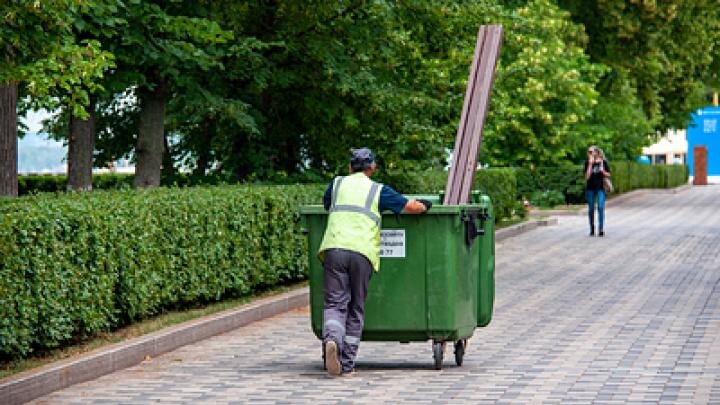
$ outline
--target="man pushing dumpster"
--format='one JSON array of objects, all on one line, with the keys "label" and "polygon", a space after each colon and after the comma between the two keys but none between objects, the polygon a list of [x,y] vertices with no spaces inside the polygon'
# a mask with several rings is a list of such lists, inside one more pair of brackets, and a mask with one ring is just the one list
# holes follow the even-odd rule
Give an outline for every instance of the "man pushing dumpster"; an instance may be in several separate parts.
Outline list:
[{"label": "man pushing dumpster", "polygon": [[388,210],[397,214],[401,213],[420,214],[426,212],[432,205],[430,201],[409,199],[387,186],[375,182],[370,179],[376,168],[375,156],[368,147],[351,150],[348,176],[339,176],[332,181],[325,192],[323,199],[325,209],[329,211],[327,226],[318,252],[324,271],[323,346],[326,369],[331,376],[347,375],[353,371],[363,328],[365,299],[367,295],[369,281],[373,271],[379,271],[380,259],[380,238],[381,212]]}]

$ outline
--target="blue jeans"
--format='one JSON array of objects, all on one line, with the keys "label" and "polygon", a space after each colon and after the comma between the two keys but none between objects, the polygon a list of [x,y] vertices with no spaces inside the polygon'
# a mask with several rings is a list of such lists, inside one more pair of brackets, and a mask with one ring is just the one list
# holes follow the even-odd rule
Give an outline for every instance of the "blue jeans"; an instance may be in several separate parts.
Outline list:
[{"label": "blue jeans", "polygon": [[586,190],[586,197],[588,204],[588,214],[589,224],[592,232],[594,229],[594,220],[595,202],[597,201],[599,231],[603,231],[604,227],[604,211],[605,205],[606,195],[604,190]]}]

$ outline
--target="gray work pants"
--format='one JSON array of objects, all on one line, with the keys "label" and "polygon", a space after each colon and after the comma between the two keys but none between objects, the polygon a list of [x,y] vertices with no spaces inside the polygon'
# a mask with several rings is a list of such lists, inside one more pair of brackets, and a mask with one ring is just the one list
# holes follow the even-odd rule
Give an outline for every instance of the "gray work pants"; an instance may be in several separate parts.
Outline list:
[{"label": "gray work pants", "polygon": [[331,339],[338,344],[343,372],[350,372],[354,367],[363,327],[364,317],[364,305],[367,294],[369,282],[373,269],[368,259],[362,254],[342,249],[329,249],[324,252],[324,306],[323,343]]}]

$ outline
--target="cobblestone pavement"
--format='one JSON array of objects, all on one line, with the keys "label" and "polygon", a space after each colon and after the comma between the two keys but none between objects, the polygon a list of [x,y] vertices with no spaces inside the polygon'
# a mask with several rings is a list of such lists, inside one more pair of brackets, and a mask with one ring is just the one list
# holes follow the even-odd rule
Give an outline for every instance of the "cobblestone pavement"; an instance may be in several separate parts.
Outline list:
[{"label": "cobblestone pavement", "polygon": [[606,238],[587,237],[586,216],[561,217],[558,226],[543,227],[497,244],[496,310],[490,326],[475,331],[462,367],[455,366],[450,348],[442,371],[433,370],[430,343],[363,342],[356,376],[331,379],[322,371],[320,344],[310,330],[307,309],[291,312],[188,346],[134,367],[39,398],[35,403],[256,403],[405,403],[600,404],[625,403],[720,404],[720,186],[694,187],[677,194],[649,193],[607,208]]}]

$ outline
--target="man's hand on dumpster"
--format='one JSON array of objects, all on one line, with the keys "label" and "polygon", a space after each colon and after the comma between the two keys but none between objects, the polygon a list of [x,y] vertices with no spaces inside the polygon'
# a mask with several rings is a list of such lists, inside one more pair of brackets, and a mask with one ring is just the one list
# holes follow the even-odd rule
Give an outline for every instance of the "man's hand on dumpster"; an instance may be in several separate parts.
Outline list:
[{"label": "man's hand on dumpster", "polygon": [[[403,210],[403,212],[411,214],[419,214],[423,213],[427,211],[431,205],[430,201],[425,200],[418,200],[410,199]],[[426,203],[421,202],[426,201]]]},{"label": "man's hand on dumpster", "polygon": [[425,206],[425,211],[428,211],[432,206],[432,202],[426,199],[419,199],[417,201]]}]

